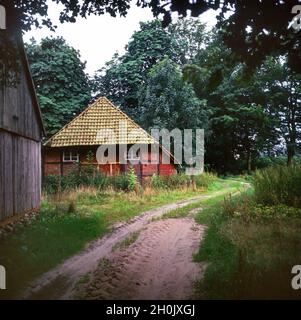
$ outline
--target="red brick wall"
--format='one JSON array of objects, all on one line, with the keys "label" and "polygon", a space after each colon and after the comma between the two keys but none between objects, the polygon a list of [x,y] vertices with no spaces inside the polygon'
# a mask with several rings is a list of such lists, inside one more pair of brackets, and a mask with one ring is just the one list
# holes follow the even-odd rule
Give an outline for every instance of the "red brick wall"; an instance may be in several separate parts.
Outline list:
[{"label": "red brick wall", "polygon": [[[45,148],[43,152],[44,166],[44,175],[55,174],[61,174],[59,173],[67,174],[73,169],[77,167],[77,165],[72,163],[62,162],[62,155],[64,150],[61,148]],[[177,174],[176,166],[173,164],[158,164],[138,164],[133,166],[137,175],[141,176],[152,176],[153,174],[168,175]],[[128,170],[131,165],[111,164],[99,165],[95,157],[93,160],[93,164],[98,167],[99,170],[105,174],[111,175],[116,175]],[[88,164],[86,159],[88,150],[92,150],[96,154],[96,147],[93,149],[83,147],[77,150],[80,155],[80,162],[81,166]],[[147,155],[141,155],[141,158],[150,160],[151,158],[150,151],[150,147]]]},{"label": "red brick wall", "polygon": [[177,173],[175,166],[172,164],[159,164],[159,175],[165,176],[168,175],[172,175]]}]

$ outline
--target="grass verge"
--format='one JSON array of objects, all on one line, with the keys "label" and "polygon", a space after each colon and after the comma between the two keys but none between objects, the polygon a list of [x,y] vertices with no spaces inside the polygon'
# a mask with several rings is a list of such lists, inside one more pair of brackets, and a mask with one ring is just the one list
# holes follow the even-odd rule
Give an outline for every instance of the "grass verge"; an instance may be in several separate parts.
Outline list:
[{"label": "grass verge", "polygon": [[291,284],[292,276],[291,271],[293,265],[300,264],[301,258],[301,212],[297,209],[283,206],[277,207],[267,207],[259,206],[255,201],[251,191],[246,194],[236,196],[224,201],[217,202],[202,211],[196,218],[199,223],[206,223],[209,227],[199,251],[195,256],[195,260],[207,264],[204,277],[197,286],[196,293],[198,298],[217,299],[275,299],[301,298],[300,292],[292,289]]},{"label": "grass verge", "polygon": [[173,202],[198,196],[203,192],[187,188],[170,191],[166,190],[154,191],[150,190],[141,195],[137,195],[133,193],[115,192],[101,192],[91,188],[84,188],[69,192],[60,197],[51,197],[44,199],[40,215],[31,221],[30,226],[23,227],[13,233],[1,238],[0,245],[0,263],[7,269],[7,290],[0,292],[0,298],[9,298],[13,297],[32,280],[83,249],[87,243],[108,233],[115,223],[128,220],[145,211]]}]

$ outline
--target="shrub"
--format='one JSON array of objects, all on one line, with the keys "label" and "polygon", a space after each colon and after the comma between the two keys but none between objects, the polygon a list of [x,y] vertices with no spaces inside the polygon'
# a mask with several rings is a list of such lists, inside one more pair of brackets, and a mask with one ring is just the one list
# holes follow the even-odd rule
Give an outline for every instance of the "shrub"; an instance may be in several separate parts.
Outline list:
[{"label": "shrub", "polygon": [[71,171],[66,175],[61,176],[59,175],[48,175],[44,178],[43,185],[43,191],[47,194],[55,194],[61,191],[71,190],[77,188],[81,186],[88,186],[95,187],[101,190],[107,188],[110,184],[110,179],[99,171],[94,170],[94,168],[88,167],[84,167],[80,169],[77,168]]},{"label": "shrub", "polygon": [[93,176],[94,177],[90,178],[90,184],[88,185],[95,187],[100,190],[104,190],[110,186],[111,182],[109,177],[98,171],[96,171]]},{"label": "shrub", "polygon": [[128,189],[129,191],[133,191],[135,190],[138,183],[137,176],[135,172],[134,168],[131,168],[129,172],[128,174],[127,172],[128,182]]},{"label": "shrub", "polygon": [[193,184],[193,180],[194,180],[197,187],[200,188],[208,188],[210,184],[211,184],[217,179],[216,175],[215,175],[211,173],[204,173],[200,175],[197,175],[192,177],[183,173],[180,174],[167,176],[159,176],[156,174],[152,176],[151,182],[151,186],[156,189],[163,189],[168,188],[172,189],[189,187],[189,186]]},{"label": "shrub", "polygon": [[114,189],[119,190],[125,191],[129,190],[129,182],[128,175],[126,174],[120,174],[122,175],[118,175],[111,177],[111,183]]},{"label": "shrub", "polygon": [[151,179],[151,187],[155,189],[163,189],[167,188],[167,186],[165,182],[162,177],[156,174],[154,174]]},{"label": "shrub", "polygon": [[210,184],[217,180],[217,176],[214,174],[209,172],[205,172],[201,174],[196,176],[195,177],[196,186],[199,188],[208,188]]},{"label": "shrub", "polygon": [[261,170],[256,171],[254,175],[254,186],[255,196],[258,203],[266,205],[274,205],[283,204],[296,207],[301,207],[301,166],[299,165],[289,167],[285,166],[276,166]]},{"label": "shrub", "polygon": [[301,209],[288,206],[284,204],[269,206],[256,203],[256,202],[253,196],[246,194],[242,194],[240,197],[232,199],[231,197],[225,199],[223,205],[222,204],[223,213],[226,217],[235,218],[239,218],[243,220],[248,222],[253,221],[261,222],[268,221],[275,219],[296,218],[301,218]]},{"label": "shrub", "polygon": [[176,174],[178,175],[174,175],[163,177],[163,179],[168,188],[172,188],[170,189],[177,188],[184,188],[190,185],[191,183],[191,177],[185,174]]},{"label": "shrub", "polygon": [[[85,167],[77,168],[71,171],[66,175],[62,176],[56,175],[49,175],[45,177],[43,184],[43,189],[46,194],[55,194],[61,191],[63,191],[75,189],[81,186],[94,187],[100,190],[104,190],[111,186],[116,190],[129,191],[138,190],[138,179],[133,167],[127,173],[118,175],[112,177],[104,175],[92,166],[87,166]],[[155,174],[151,177],[150,186],[155,189],[176,189],[185,188],[194,185],[200,188],[206,188],[216,180],[216,175],[209,173],[204,173],[198,176],[191,177],[183,173],[181,174],[166,176],[160,176]]]},{"label": "shrub", "polygon": [[60,176],[52,174],[53,175],[48,175],[44,178],[43,183],[43,189],[45,193],[50,194],[54,194],[58,192],[60,183],[59,178],[60,180]]},{"label": "shrub", "polygon": [[[254,167],[258,169],[261,169],[276,165],[280,165],[285,166],[287,163],[287,157],[285,156],[270,157],[268,156],[264,156],[254,159],[253,166]],[[301,157],[299,156],[300,157],[295,157],[294,160],[295,164],[301,164]]]}]

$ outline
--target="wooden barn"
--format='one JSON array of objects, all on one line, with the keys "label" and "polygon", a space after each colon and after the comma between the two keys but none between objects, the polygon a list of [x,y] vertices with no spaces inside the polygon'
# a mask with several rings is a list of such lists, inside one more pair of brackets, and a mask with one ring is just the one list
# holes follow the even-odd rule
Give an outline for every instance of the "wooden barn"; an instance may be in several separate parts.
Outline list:
[{"label": "wooden barn", "polygon": [[[8,39],[10,44],[14,46],[14,58],[18,63],[18,80],[14,86],[8,83],[11,75],[10,71],[6,65],[2,61],[3,71],[5,75],[0,83],[0,222],[8,221],[25,213],[39,209],[41,197],[41,140],[44,132],[40,110],[36,95],[35,90],[23,44],[21,33],[16,27],[16,23],[8,15],[4,30],[0,30],[2,38]],[[3,41],[0,45],[4,46]]]},{"label": "wooden barn", "polygon": [[[43,152],[44,168],[44,175],[55,174],[64,175],[72,170],[76,169],[80,170],[83,166],[92,164],[105,174],[110,175],[114,175],[121,174],[127,171],[130,166],[134,168],[138,177],[143,178],[154,174],[165,175],[177,174],[176,166],[173,161],[172,155],[162,149],[154,139],[150,135],[105,97],[102,97],[92,104],[79,115],[46,142]],[[100,146],[104,146],[109,149],[115,146],[116,156],[111,158],[108,154],[107,162],[100,162],[97,156],[97,151]],[[162,163],[162,155],[171,159],[170,163],[166,164]],[[131,147],[138,144],[142,147],[134,153]],[[157,153],[151,152],[154,145],[158,146]],[[159,161],[151,161],[154,154]]]}]

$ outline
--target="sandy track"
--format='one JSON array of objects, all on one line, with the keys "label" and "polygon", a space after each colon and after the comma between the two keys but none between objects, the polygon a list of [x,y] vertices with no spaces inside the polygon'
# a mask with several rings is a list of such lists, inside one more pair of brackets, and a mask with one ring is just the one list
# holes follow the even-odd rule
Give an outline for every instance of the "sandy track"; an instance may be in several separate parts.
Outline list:
[{"label": "sandy track", "polygon": [[193,287],[195,282],[201,278],[202,270],[200,264],[193,262],[193,254],[198,250],[201,239],[203,235],[204,227],[196,224],[193,219],[177,219],[159,220],[150,224],[141,232],[139,237],[134,244],[125,249],[118,250],[108,255],[90,276],[88,283],[82,285],[75,290],[75,297],[87,299],[188,299],[193,298]]},{"label": "sandy track", "polygon": [[[120,225],[110,234],[94,242],[86,249],[81,253],[74,256],[68,259],[63,263],[54,269],[46,273],[32,283],[18,298],[23,299],[72,299],[72,290],[81,277],[89,272],[93,272],[97,267],[100,259],[110,254],[114,246],[125,238],[130,234],[143,228],[153,219],[161,216],[170,211],[204,199],[217,196],[220,192],[216,192],[209,195],[204,195],[191,199],[183,201],[179,201],[144,213],[133,219],[127,223]],[[173,219],[174,223],[177,224],[176,219]],[[191,260],[191,256],[186,262]],[[193,219],[189,223],[193,223]],[[154,261],[156,264],[158,261]]]}]

